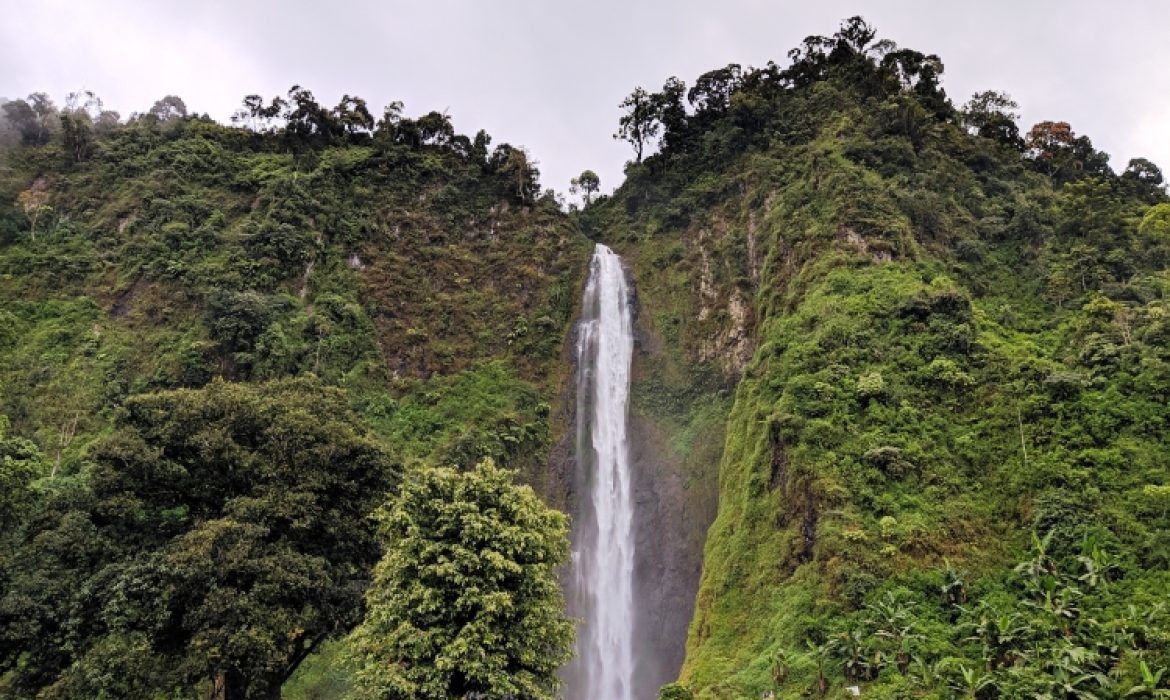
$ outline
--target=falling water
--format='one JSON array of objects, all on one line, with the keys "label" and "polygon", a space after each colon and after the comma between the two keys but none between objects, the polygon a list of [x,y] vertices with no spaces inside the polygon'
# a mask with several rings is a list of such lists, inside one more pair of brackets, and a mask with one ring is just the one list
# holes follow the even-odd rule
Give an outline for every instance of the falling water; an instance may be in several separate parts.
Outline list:
[{"label": "falling water", "polygon": [[568,697],[583,700],[633,700],[634,651],[633,646],[633,571],[634,567],[633,504],[627,440],[627,413],[633,340],[629,293],[620,257],[604,245],[596,245],[584,298],[577,347],[578,372],[577,459],[584,485],[573,544],[573,613],[583,620],[578,632],[577,657],[568,675]]}]

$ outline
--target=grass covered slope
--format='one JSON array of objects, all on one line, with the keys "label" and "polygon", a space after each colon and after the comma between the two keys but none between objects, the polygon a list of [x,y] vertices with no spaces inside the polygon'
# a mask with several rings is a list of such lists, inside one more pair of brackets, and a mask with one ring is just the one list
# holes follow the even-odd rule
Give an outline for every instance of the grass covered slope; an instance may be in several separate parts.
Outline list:
[{"label": "grass covered slope", "polygon": [[699,697],[800,697],[854,684],[875,697],[1110,697],[1153,691],[1170,659],[1168,527],[1170,357],[1165,346],[1170,210],[1156,168],[1137,160],[1119,177],[1089,142],[1058,123],[1041,124],[1020,139],[1006,99],[982,97],[957,110],[941,91],[939,59],[877,43],[865,23],[851,19],[834,37],[809,37],[788,68],[722,69],[701,76],[689,94],[675,78],[649,97],[648,133],[662,132],[661,151],[630,168],[626,185],[586,214],[635,259],[655,256],[660,275],[677,275],[696,312],[680,320],[676,343],[694,358],[716,355],[731,373],[743,369],[727,423],[719,480],[719,511],[709,535],[682,683]]},{"label": "grass covered slope", "polygon": [[[479,393],[517,397],[512,406],[468,404],[459,419],[468,425],[477,408],[543,432],[547,409],[540,407],[559,387],[559,356],[590,247],[550,199],[538,196],[535,171],[521,150],[504,145],[489,152],[486,133],[471,139],[455,134],[442,114],[407,120],[392,109],[381,122],[340,130],[346,111],[310,110],[312,95],[302,91],[289,96],[301,108],[280,130],[225,127],[202,118],[147,115],[115,128],[93,125],[81,158],[63,139],[8,149],[0,165],[0,326],[0,412],[9,416],[14,432],[31,436],[63,471],[76,471],[90,441],[109,425],[109,411],[128,395],[168,388],[200,386],[216,376],[245,382],[310,373],[346,389],[374,423],[392,432],[399,397],[443,390],[429,378],[470,373],[465,383],[491,382],[494,389]],[[427,443],[400,446],[421,459],[441,448],[432,435]],[[406,426],[407,431],[433,430],[440,418],[431,417],[427,426]]]},{"label": "grass covered slope", "polygon": [[[0,474],[12,492],[0,514],[8,526],[0,537],[0,695],[15,697],[341,697],[351,688],[347,634],[366,614],[361,597],[383,548],[368,517],[392,492],[399,474],[430,465],[469,467],[488,458],[521,474],[553,500],[564,490],[546,465],[563,420],[555,411],[568,368],[560,361],[592,245],[548,193],[539,193],[536,171],[522,150],[456,134],[444,114],[405,118],[394,104],[376,124],[359,100],[324,109],[297,87],[282,104],[246,101],[245,129],[169,110],[118,122],[73,106],[47,116],[62,128],[0,151]],[[128,460],[115,449],[135,436],[135,406],[161,406],[149,419],[167,419],[175,402],[215,406],[217,412],[179,421],[195,438],[149,443]],[[367,440],[394,470],[392,481],[338,449],[320,447],[311,466],[301,439],[315,430]],[[347,546],[318,542],[337,528],[311,525],[334,512],[333,495],[346,502]],[[183,503],[206,496],[221,500],[210,516]]]}]

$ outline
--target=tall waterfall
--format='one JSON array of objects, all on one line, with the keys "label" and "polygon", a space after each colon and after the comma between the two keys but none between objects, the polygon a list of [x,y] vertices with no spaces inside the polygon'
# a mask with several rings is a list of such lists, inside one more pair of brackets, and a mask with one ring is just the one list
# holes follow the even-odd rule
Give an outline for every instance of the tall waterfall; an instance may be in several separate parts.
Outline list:
[{"label": "tall waterfall", "polygon": [[633,587],[634,561],[633,500],[627,441],[627,418],[633,338],[629,292],[619,256],[600,243],[595,249],[585,292],[577,346],[578,373],[577,460],[585,485],[574,528],[572,613],[583,619],[578,631],[577,656],[568,674],[568,698],[580,700],[634,700]]}]

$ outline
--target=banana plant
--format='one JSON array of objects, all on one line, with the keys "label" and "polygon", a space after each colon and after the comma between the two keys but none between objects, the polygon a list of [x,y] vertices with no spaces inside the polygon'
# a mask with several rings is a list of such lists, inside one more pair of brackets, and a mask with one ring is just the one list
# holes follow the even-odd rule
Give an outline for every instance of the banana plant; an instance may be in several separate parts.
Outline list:
[{"label": "banana plant", "polygon": [[1138,685],[1132,687],[1126,692],[1126,696],[1138,696],[1156,698],[1170,698],[1170,689],[1162,688],[1158,688],[1166,669],[1159,669],[1155,672],[1150,669],[1146,662],[1143,659],[1140,663],[1140,669],[1142,676],[1142,682]]},{"label": "banana plant", "polygon": [[980,693],[995,688],[995,682],[992,676],[982,672],[976,668],[971,668],[961,664],[958,668],[958,676],[947,685],[949,689],[960,694],[960,697],[970,700],[975,700],[981,697]]}]

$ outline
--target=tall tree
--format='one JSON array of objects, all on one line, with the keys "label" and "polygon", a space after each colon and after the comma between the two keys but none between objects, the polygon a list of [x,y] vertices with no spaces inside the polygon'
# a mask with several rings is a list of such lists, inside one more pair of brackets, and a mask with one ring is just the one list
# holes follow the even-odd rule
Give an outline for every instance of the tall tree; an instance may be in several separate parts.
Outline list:
[{"label": "tall tree", "polygon": [[489,165],[489,169],[499,173],[505,177],[514,191],[518,200],[523,203],[531,203],[535,201],[540,192],[539,181],[539,171],[536,166],[537,162],[532,160],[525,149],[514,147],[508,144],[501,144],[494,149]]},{"label": "tall tree", "polygon": [[187,107],[182,99],[175,95],[167,95],[154,103],[148,113],[161,122],[166,122],[175,119],[182,119],[187,117],[188,113]]},{"label": "tall tree", "polygon": [[685,138],[688,124],[688,118],[683,101],[687,93],[686,83],[676,77],[672,76],[666,80],[661,91],[653,96],[655,103],[655,110],[662,125],[663,133],[663,150],[680,148]]},{"label": "tall tree", "polygon": [[332,112],[333,119],[338,123],[351,140],[361,137],[368,137],[375,125],[375,121],[364,99],[346,94]]},{"label": "tall tree", "polygon": [[5,103],[3,107],[7,121],[20,133],[22,142],[27,145],[40,145],[48,142],[56,124],[57,111],[53,102],[46,93],[31,93],[26,99],[20,99]]},{"label": "tall tree", "polygon": [[1066,182],[1088,175],[1112,175],[1107,154],[1097,151],[1087,136],[1076,136],[1068,122],[1043,121],[1033,126],[1025,139],[1025,144],[1036,168],[1052,177],[1059,182]]},{"label": "tall tree", "polygon": [[625,111],[619,121],[619,129],[613,138],[627,141],[633,146],[637,163],[642,161],[645,144],[656,136],[659,130],[658,113],[653,97],[640,87],[638,87],[618,106]]},{"label": "tall tree", "polygon": [[580,192],[586,205],[591,204],[593,195],[599,190],[600,184],[599,176],[591,170],[587,169],[578,176],[570,180],[570,192],[573,194]]},{"label": "tall tree", "polygon": [[369,613],[351,639],[358,664],[357,697],[372,700],[453,700],[467,698],[511,698],[515,700],[552,700],[558,685],[556,671],[570,655],[574,627],[565,617],[556,571],[568,554],[566,516],[545,506],[528,486],[514,486],[512,473],[487,460],[466,473],[448,468],[425,468],[406,478],[399,495],[381,516],[382,535],[389,549],[375,571],[375,580],[367,596]]},{"label": "tall tree", "polygon": [[62,139],[67,158],[74,163],[86,160],[92,155],[94,148],[94,125],[102,113],[103,102],[94,92],[86,90],[70,93],[59,116],[62,132]]},{"label": "tall tree", "polygon": [[1024,144],[1017,125],[1019,105],[1007,93],[988,90],[975,93],[961,111],[962,122],[969,132],[985,138],[989,138],[1022,151]]},{"label": "tall tree", "polygon": [[1166,194],[1164,177],[1160,168],[1150,160],[1143,158],[1135,158],[1130,160],[1120,178],[1122,185],[1146,201],[1152,203],[1166,200]]}]

